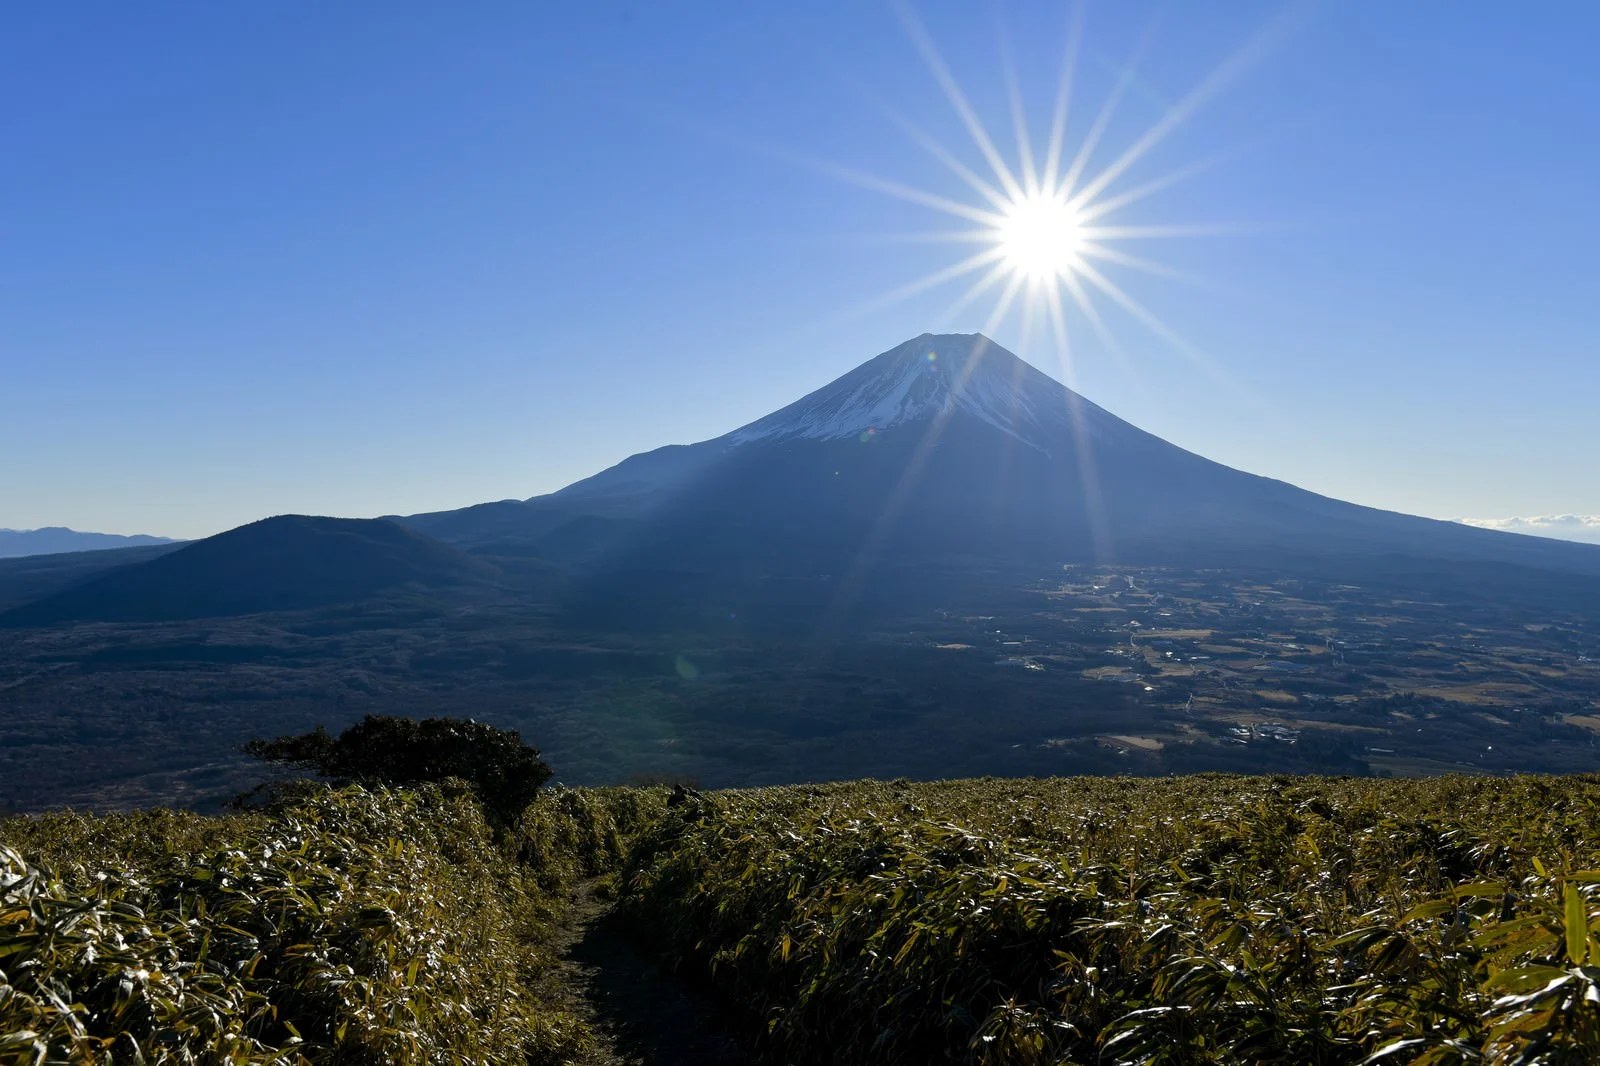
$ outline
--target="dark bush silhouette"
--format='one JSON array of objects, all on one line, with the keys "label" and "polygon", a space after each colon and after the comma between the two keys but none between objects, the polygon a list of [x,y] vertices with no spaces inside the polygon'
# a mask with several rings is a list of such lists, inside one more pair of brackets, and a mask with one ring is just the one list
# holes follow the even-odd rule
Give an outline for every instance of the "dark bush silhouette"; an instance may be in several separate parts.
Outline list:
[{"label": "dark bush silhouette", "polygon": [[314,732],[271,739],[257,738],[244,745],[245,753],[264,760],[309,770],[336,781],[403,786],[459,778],[470,783],[488,812],[506,825],[514,821],[552,773],[535,748],[523,743],[519,733],[468,720],[449,718],[412,719],[392,716],[369,715],[334,738],[320,724]]}]

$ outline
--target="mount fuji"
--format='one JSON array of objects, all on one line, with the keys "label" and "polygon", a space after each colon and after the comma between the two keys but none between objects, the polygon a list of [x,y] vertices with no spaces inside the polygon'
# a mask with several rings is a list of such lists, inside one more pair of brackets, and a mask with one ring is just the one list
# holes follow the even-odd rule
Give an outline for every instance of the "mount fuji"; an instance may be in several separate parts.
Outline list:
[{"label": "mount fuji", "polygon": [[675,574],[684,592],[738,574],[743,584],[778,577],[838,578],[895,568],[970,575],[1083,562],[1194,566],[1252,565],[1281,571],[1362,576],[1376,566],[1455,580],[1462,568],[1509,567],[1600,577],[1600,548],[1509,535],[1350,504],[1227,467],[1165,442],[1098,407],[982,335],[923,335],[886,351],[796,402],[713,440],[643,452],[550,495],[401,519],[420,531],[488,553],[527,554],[577,566],[585,573],[651,581]]}]

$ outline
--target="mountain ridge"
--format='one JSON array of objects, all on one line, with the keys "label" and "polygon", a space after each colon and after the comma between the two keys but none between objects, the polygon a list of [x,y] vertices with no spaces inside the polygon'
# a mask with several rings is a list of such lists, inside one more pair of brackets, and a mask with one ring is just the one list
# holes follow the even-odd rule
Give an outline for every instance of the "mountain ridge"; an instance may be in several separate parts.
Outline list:
[{"label": "mountain ridge", "polygon": [[179,543],[171,538],[142,534],[126,535],[79,531],[63,526],[50,526],[27,530],[0,528],[0,559],[100,550]]},{"label": "mountain ridge", "polygon": [[185,620],[317,607],[415,588],[437,590],[493,583],[499,575],[493,566],[446,544],[386,520],[280,515],[241,526],[147,560],[95,575],[82,583],[1,613],[0,628],[78,622],[140,622]]},{"label": "mountain ridge", "polygon": [[[1073,560],[1130,561],[1179,549],[1222,557],[1247,549],[1289,545],[1305,551],[1404,552],[1600,573],[1600,549],[1552,541],[1540,541],[1354,504],[1221,464],[1163,440],[1097,406],[981,335],[923,335],[878,355],[795,402],[713,439],[640,453],[551,494],[523,501],[533,512],[604,513],[679,521],[689,512],[718,512],[737,525],[752,515],[738,500],[760,501],[818,471],[846,482],[872,465],[882,468],[857,507],[910,508],[920,529],[938,539],[939,524],[983,524],[991,512],[1016,533],[993,546],[999,555],[1028,538]],[[786,521],[816,526],[837,515],[820,499],[787,507]],[[750,466],[767,468],[745,477],[736,472]],[[886,525],[881,514],[866,523],[875,529]],[[939,484],[926,491],[918,483],[930,478]]]}]

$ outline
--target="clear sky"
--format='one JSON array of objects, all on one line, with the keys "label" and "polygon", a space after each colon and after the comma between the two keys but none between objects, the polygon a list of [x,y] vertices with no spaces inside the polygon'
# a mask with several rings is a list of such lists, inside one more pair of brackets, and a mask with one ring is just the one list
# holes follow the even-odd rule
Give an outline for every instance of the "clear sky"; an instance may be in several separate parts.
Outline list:
[{"label": "clear sky", "polygon": [[[0,19],[0,523],[200,536],[272,513],[403,514],[549,491],[645,448],[721,435],[920,332],[983,329],[993,300],[948,314],[966,279],[883,305],[874,299],[971,252],[888,237],[960,225],[940,213],[843,179],[823,162],[968,203],[975,194],[889,114],[910,120],[975,171],[987,166],[893,8],[868,2],[175,4],[14,5]],[[1587,3],[1166,4],[1100,1],[1087,9],[1066,141],[1074,149],[1119,81],[1126,88],[1087,169],[1107,165],[1263,30],[1269,45],[1123,175],[1112,193],[1205,160],[1209,168],[1125,208],[1117,222],[1221,229],[1126,246],[1200,280],[1103,269],[1189,345],[1183,348],[1101,299],[1112,350],[1069,308],[1076,386],[1091,399],[1152,432],[1220,461],[1353,501],[1440,517],[1600,513],[1600,205],[1600,8]],[[1066,5],[958,1],[915,8],[978,116],[1013,163],[1002,39],[1034,138],[1046,138],[1069,22]],[[995,326],[994,338],[1061,378],[1060,353],[1016,314]]]}]

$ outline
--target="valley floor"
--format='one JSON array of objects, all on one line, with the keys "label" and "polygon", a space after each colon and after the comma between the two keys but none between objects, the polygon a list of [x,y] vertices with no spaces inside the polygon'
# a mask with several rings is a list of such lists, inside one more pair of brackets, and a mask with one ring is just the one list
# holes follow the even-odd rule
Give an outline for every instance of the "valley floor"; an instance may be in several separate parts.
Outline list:
[{"label": "valley floor", "polygon": [[1078,566],[1004,578],[840,632],[779,627],[746,610],[684,628],[582,628],[531,605],[457,611],[382,606],[165,624],[0,630],[0,808],[211,806],[259,781],[260,767],[237,750],[248,738],[346,726],[366,714],[472,717],[523,732],[569,785],[606,785],[638,780],[695,780],[708,787],[750,787],[813,780],[1223,771],[1394,775],[1600,771],[1600,620],[1594,609],[1531,607],[1500,586],[1446,604],[1394,577],[1358,586],[1248,572]]}]

